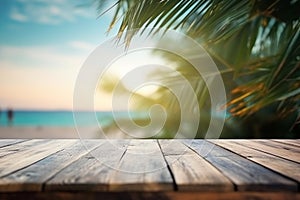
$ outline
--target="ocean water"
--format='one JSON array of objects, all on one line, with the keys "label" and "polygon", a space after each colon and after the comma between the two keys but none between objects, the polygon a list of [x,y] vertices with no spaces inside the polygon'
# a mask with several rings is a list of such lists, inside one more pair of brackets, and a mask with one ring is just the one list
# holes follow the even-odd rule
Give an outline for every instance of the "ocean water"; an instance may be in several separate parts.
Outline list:
[{"label": "ocean water", "polygon": [[[115,112],[114,114],[111,112],[78,112],[74,113],[71,111],[26,111],[18,110],[14,111],[13,120],[11,126],[52,126],[65,127],[84,126],[88,126],[100,124],[102,126],[107,126],[113,122],[114,118],[128,118],[127,112]],[[7,117],[7,111],[2,111],[0,115],[0,126],[8,126],[9,124]],[[131,112],[130,115],[133,118],[141,118],[145,117],[145,113],[135,112]]]}]

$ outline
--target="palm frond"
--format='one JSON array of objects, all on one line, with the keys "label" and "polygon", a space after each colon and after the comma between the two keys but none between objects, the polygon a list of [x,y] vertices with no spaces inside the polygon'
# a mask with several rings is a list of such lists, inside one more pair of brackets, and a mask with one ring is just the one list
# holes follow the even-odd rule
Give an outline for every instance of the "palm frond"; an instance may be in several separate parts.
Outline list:
[{"label": "palm frond", "polygon": [[[293,110],[299,113],[299,109],[300,61],[300,42],[299,31],[300,27],[299,0],[290,1],[282,0],[249,0],[245,1],[235,0],[230,1],[222,0],[118,0],[115,6],[115,13],[109,28],[113,28],[118,20],[122,21],[118,30],[119,39],[123,37],[128,44],[135,34],[142,33],[145,28],[179,29],[200,42],[214,59],[235,72],[235,79],[237,86],[232,92],[233,98],[227,104],[232,115],[246,116],[274,103],[279,103],[280,110]],[[196,88],[202,84],[201,79],[198,79],[198,83],[194,85],[196,90],[201,98],[205,98],[204,91]],[[187,63],[182,63],[181,68],[186,68]],[[193,76],[186,74],[192,81]]]}]

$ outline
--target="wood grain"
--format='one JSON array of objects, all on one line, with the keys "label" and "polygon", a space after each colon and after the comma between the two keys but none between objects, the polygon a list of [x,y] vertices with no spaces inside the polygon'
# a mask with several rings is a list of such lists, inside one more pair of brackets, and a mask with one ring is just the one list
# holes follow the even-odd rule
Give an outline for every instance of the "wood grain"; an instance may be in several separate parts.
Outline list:
[{"label": "wood grain", "polygon": [[0,142],[0,148],[3,147],[18,143],[20,143],[26,141],[26,139],[1,139]]},{"label": "wood grain", "polygon": [[[225,176],[209,163],[196,153],[186,146],[179,140],[170,141],[166,140],[159,140],[160,145],[163,153],[172,171],[177,187],[179,191],[233,191],[234,187],[232,183]],[[180,151],[183,154],[179,154]]]},{"label": "wood grain", "polygon": [[216,199],[266,199],[270,198],[299,199],[299,183],[300,177],[299,148],[298,144],[300,140],[150,140],[106,140],[96,139],[83,141],[87,148],[83,148],[79,140],[69,140],[65,139],[55,140],[0,140],[0,199],[23,198],[40,198],[44,199],[77,198],[127,198],[183,199],[211,198]]},{"label": "wood grain", "polygon": [[[213,149],[209,150],[209,154],[204,154],[205,159],[218,169],[232,181],[233,181],[239,191],[278,191],[282,190],[297,191],[297,183],[289,180],[272,171],[265,168],[258,164],[252,162],[236,154],[214,145]],[[191,146],[191,148],[201,155],[208,152],[204,148],[211,148],[211,145],[206,141],[200,140],[196,140]]]},{"label": "wood grain", "polygon": [[130,141],[128,140],[106,140],[102,145],[90,152],[90,154],[84,156],[74,162],[62,170],[49,180],[45,184],[45,190],[48,191],[107,191],[111,175],[117,167],[122,156],[127,148],[127,146]]},{"label": "wood grain", "polygon": [[282,143],[288,146],[291,145],[296,146],[300,148],[300,140],[293,140],[289,139],[291,140],[283,139],[275,139],[272,141],[275,141],[281,143]]},{"label": "wood grain", "polygon": [[[18,152],[12,154],[6,155],[0,158],[0,177],[2,177],[8,174],[28,166],[48,156],[49,155],[57,152],[63,148],[71,144],[73,142],[70,140],[31,140],[27,142],[26,143],[25,141],[26,145],[24,145],[24,149],[20,150],[18,150]],[[25,146],[28,145],[30,146]]]},{"label": "wood grain", "polygon": [[48,142],[45,140],[37,139],[35,140],[29,140],[21,142],[21,143],[17,141],[11,145],[5,145],[5,146],[1,148],[0,154],[0,158],[8,155],[13,154],[27,150],[33,148],[35,146],[46,143]]},{"label": "wood grain", "polygon": [[240,140],[238,141],[243,143],[243,145],[244,145],[254,149],[278,156],[283,158],[288,159],[292,161],[300,163],[300,148],[295,146],[289,145],[288,146],[284,144],[276,142],[269,140],[268,141],[264,140]]},{"label": "wood grain", "polygon": [[121,190],[148,191],[154,191],[173,190],[173,181],[170,173],[168,170],[167,165],[158,144],[156,140],[131,140],[124,155],[121,160],[118,166],[111,177],[109,187],[110,190],[117,191]]},{"label": "wood grain", "polygon": [[[61,170],[82,156],[88,154],[88,152],[79,140],[73,140],[70,146],[66,147],[60,151],[53,154],[31,165],[13,173],[6,176],[0,179],[0,191],[20,191],[18,190],[27,191],[42,191],[43,183],[53,176]],[[89,149],[93,149],[103,143],[103,141],[91,140],[85,142],[85,143]]]},{"label": "wood grain", "polygon": [[245,146],[243,142],[239,142],[235,140],[230,141],[226,140],[212,140],[211,142],[215,143],[216,144],[240,155],[259,164],[264,166],[292,179],[293,179],[299,183],[300,181],[300,164],[275,156],[274,155],[259,151]]}]

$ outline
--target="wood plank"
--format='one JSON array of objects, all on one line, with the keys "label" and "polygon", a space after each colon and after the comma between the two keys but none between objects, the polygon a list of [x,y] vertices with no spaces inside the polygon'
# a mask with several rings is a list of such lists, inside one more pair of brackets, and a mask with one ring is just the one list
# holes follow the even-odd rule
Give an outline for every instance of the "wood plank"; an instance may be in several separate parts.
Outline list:
[{"label": "wood plank", "polygon": [[171,169],[176,182],[177,187],[179,191],[234,191],[234,186],[225,176],[209,163],[201,157],[196,153],[186,146],[179,140],[159,140],[160,145],[163,153]]},{"label": "wood plank", "polygon": [[[238,140],[221,140],[208,142],[201,140],[182,140],[185,145],[176,140],[163,140],[158,142],[154,140],[93,140],[90,147],[93,151],[89,154],[81,146],[79,141],[71,140],[29,140],[0,147],[0,176],[0,199],[6,199],[9,191],[19,191],[14,194],[51,194],[69,194],[73,197],[77,194],[87,194],[82,192],[87,192],[89,197],[102,191],[108,196],[123,191],[120,196],[131,194],[141,195],[150,194],[157,198],[169,198],[175,181],[177,191],[173,197],[189,198],[189,195],[197,194],[196,198],[211,191],[217,196],[212,197],[231,198],[230,194],[249,194],[252,198],[265,196],[251,195],[244,191],[255,191],[255,194],[275,194],[268,191],[274,191],[278,194],[296,194],[299,182],[299,163],[280,157],[273,152],[269,153],[262,150],[245,146],[245,142]],[[278,144],[280,148],[296,153],[299,148],[295,145],[270,140],[270,145],[265,145],[269,140],[258,140],[258,144],[275,148]],[[233,185],[230,181],[234,183],[238,192],[231,193]],[[283,174],[298,182],[291,181],[277,173]],[[184,193],[184,191],[191,191],[191,193]],[[38,191],[43,193],[36,193],[32,191]],[[256,193],[259,191],[265,191],[262,193]],[[213,143],[220,145],[216,147]],[[165,165],[169,163],[169,168]]]},{"label": "wood plank", "polygon": [[[226,176],[236,185],[238,191],[297,191],[297,183],[289,180],[272,171],[269,170],[264,167],[253,162],[238,155],[213,144],[207,141],[201,140],[196,140],[190,147],[194,150],[201,155],[215,167],[217,168]],[[208,150],[205,150],[205,148],[209,148],[209,153],[207,154]]]},{"label": "wood plank", "polygon": [[279,143],[269,140],[238,140],[241,144],[249,147],[255,149],[271,154],[296,162],[300,163],[300,148],[291,145],[287,145]]},{"label": "wood plank", "polygon": [[178,156],[188,154],[194,154],[194,152],[190,150],[190,148],[183,144],[183,142],[190,143],[191,143],[192,140],[178,139],[161,139],[163,140],[158,140],[159,143],[161,148],[163,147],[163,155],[166,156]]},{"label": "wood plank", "polygon": [[[11,174],[0,179],[0,192],[17,191],[19,192],[24,191],[42,191],[43,183],[53,176],[61,170],[82,156],[88,154],[88,152],[79,140],[72,140],[71,146],[66,147],[60,151],[45,158],[29,166]],[[89,149],[93,149],[98,146],[104,142],[101,140],[89,140],[84,142]]]},{"label": "wood plank", "polygon": [[44,190],[47,191],[107,191],[111,174],[112,174],[117,167],[122,156],[126,150],[129,140],[106,140],[102,145],[90,152],[90,154],[84,156],[74,162],[62,170],[45,183]]},{"label": "wood plank", "polygon": [[273,141],[279,142],[282,143],[289,145],[293,145],[299,147],[300,147],[300,140],[286,139],[274,139]]},{"label": "wood plank", "polygon": [[239,143],[238,141],[232,140],[231,141],[225,140],[209,140],[212,142],[220,146],[238,154],[246,158],[266,167],[273,170],[298,182],[299,184],[300,180],[300,164],[291,161],[263,152],[244,146],[243,143]]},{"label": "wood plank", "polygon": [[19,143],[13,143],[15,144],[5,146],[0,149],[0,158],[8,155],[13,154],[24,151],[25,150],[31,149],[35,146],[46,143],[45,142],[45,140],[38,139],[36,140],[29,140]]},{"label": "wood plank", "polygon": [[[17,153],[7,155],[0,158],[0,177],[2,177],[8,174],[30,165],[48,156],[49,155],[57,152],[66,146],[67,146],[71,144],[71,140],[31,140],[22,144],[28,144],[32,145],[27,148],[29,149],[23,149],[22,151],[18,151]],[[32,146],[36,142],[40,143],[38,145]]]},{"label": "wood plank", "polygon": [[158,191],[173,190],[173,180],[169,171],[168,170],[167,165],[157,142],[157,140],[152,140],[148,139],[144,140],[141,139],[137,140],[131,140],[124,155],[121,160],[119,165],[114,172],[110,179],[109,186],[109,190],[116,191],[125,191],[129,190],[140,191]]},{"label": "wood plank", "polygon": [[26,139],[1,139],[0,142],[0,149],[2,147],[9,146],[13,144],[20,143],[26,141]]}]

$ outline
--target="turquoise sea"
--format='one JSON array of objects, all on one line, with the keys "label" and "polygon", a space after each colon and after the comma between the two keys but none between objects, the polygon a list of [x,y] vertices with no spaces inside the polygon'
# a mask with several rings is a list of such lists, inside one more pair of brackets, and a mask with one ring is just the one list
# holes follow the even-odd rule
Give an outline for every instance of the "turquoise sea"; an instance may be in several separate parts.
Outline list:
[{"label": "turquoise sea", "polygon": [[[13,117],[12,126],[49,126],[68,127],[72,127],[76,125],[79,126],[88,126],[95,125],[98,123],[101,125],[106,126],[112,123],[114,118],[128,118],[127,112],[115,112],[114,114],[111,112],[76,112],[75,114],[76,120],[74,119],[74,115],[72,111],[33,111],[15,110]],[[7,126],[9,125],[7,117],[7,111],[1,111],[0,118],[0,126]],[[131,112],[130,115],[133,118],[138,118],[145,117],[145,113]]]}]

